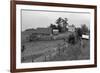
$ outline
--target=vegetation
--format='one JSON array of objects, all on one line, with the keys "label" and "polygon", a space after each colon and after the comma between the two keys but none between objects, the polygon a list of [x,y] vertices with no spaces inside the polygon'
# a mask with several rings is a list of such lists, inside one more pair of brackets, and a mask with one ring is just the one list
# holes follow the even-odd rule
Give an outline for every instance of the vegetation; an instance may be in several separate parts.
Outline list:
[{"label": "vegetation", "polygon": [[70,34],[72,35],[69,35],[68,39],[68,43],[73,44],[75,44],[75,38],[74,34]]},{"label": "vegetation", "polygon": [[53,24],[52,24],[49,26],[53,29],[57,29],[57,26]]},{"label": "vegetation", "polygon": [[53,29],[58,29],[60,33],[63,32],[64,32],[68,29],[65,27],[69,24],[67,23],[68,19],[66,18],[64,18],[64,19],[60,17],[56,20],[56,24],[58,25],[50,24],[50,27]]},{"label": "vegetation", "polygon": [[31,42],[37,40],[38,40],[38,39],[37,35],[31,34],[29,37],[29,42]]},{"label": "vegetation", "polygon": [[[37,35],[37,33],[33,33],[33,30],[36,31],[35,29],[30,29],[26,30],[29,35],[28,40],[29,40],[28,42],[24,42],[21,48],[22,55],[21,56],[23,57],[22,62],[24,59],[26,63],[26,60],[28,60],[33,62],[35,58],[37,58],[41,56],[42,54],[42,56],[46,56],[43,54],[45,53],[46,55],[49,53],[46,54],[46,51],[50,50],[56,50],[55,49],[56,48],[57,48],[56,51],[57,53],[57,55],[55,55],[51,58],[48,59],[51,59],[47,61],[58,61],[63,60],[61,61],[68,60],[77,60],[81,58],[84,59],[89,59],[89,48],[90,50],[89,46],[90,42],[89,40],[85,40],[81,39],[82,35],[82,34],[86,34],[89,33],[89,29],[88,28],[85,24],[80,27],[82,28],[77,28],[76,27],[75,32],[74,32],[65,31],[68,29],[66,28],[68,25],[67,21],[69,20],[67,18],[63,18],[59,17],[56,21],[56,24],[58,25],[52,24],[50,24],[49,28],[56,29],[58,29],[60,33],[60,34],[52,36],[38,33]],[[50,53],[50,51],[49,52],[51,56],[52,55],[54,54]],[[29,32],[32,32],[30,36]],[[72,24],[73,27],[76,25]],[[28,55],[27,58],[26,55],[27,55]],[[26,58],[25,60],[25,56]]]},{"label": "vegetation", "polygon": [[82,37],[82,29],[80,28],[76,28],[76,36],[79,40],[80,37]]},{"label": "vegetation", "polygon": [[87,28],[86,24],[84,24],[81,26],[82,32],[83,34],[87,34],[89,31],[88,26]]},{"label": "vegetation", "polygon": [[25,45],[22,45],[21,52],[24,52],[25,48]]},{"label": "vegetation", "polygon": [[62,19],[64,18],[59,17],[56,21],[56,24],[59,24],[57,26],[59,30],[59,32],[65,32],[67,30],[66,26],[68,25],[67,21],[69,20],[66,18]]}]

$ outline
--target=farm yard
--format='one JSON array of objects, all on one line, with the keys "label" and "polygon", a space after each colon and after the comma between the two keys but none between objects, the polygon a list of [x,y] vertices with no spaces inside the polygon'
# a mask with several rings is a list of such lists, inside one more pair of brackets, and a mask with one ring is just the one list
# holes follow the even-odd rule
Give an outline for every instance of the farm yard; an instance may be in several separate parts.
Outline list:
[{"label": "farm yard", "polygon": [[49,61],[47,62],[54,61],[60,61],[75,60],[83,60],[90,59],[90,55],[89,51],[90,53],[90,47],[89,49],[90,45],[89,43],[90,41],[85,39],[77,40],[78,41],[74,44],[67,43],[69,42],[63,39],[64,37],[68,38],[68,34],[72,32],[67,32],[65,33],[54,36],[57,38],[61,38],[60,39],[52,40],[43,40],[39,41],[41,40],[35,41],[22,43],[23,46],[24,44],[25,49],[21,54],[22,60],[20,61],[24,63],[31,62],[45,62]]},{"label": "farm yard", "polygon": [[58,44],[63,43],[63,40],[56,40],[54,41],[41,41],[29,42],[24,44],[26,49],[23,53],[22,56],[29,55],[27,54],[31,55],[29,54],[35,54],[42,53],[43,51],[43,54],[45,50],[51,49],[57,47]]},{"label": "farm yard", "polygon": [[[60,61],[73,60],[84,60],[88,59],[86,60],[90,59],[90,55],[89,51],[90,53],[89,45],[89,41],[87,40],[81,40],[84,41],[84,46],[85,44],[84,49],[80,44],[80,42],[76,43],[78,44],[72,45],[69,44],[68,47],[65,48],[63,53],[59,54],[61,55],[57,55],[52,59],[50,60],[53,61]],[[87,47],[87,48],[86,49],[86,47]]]}]

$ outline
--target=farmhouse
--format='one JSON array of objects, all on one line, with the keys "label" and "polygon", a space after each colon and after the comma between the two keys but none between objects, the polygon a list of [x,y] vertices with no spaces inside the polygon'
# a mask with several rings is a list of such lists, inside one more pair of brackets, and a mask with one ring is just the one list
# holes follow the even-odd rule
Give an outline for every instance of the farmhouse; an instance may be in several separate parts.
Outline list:
[{"label": "farmhouse", "polygon": [[73,25],[69,25],[68,27],[68,31],[73,32],[75,32],[75,26]]},{"label": "farmhouse", "polygon": [[29,40],[33,41],[38,40],[51,40],[52,33],[52,29],[50,28],[38,28],[35,30],[36,31],[31,34],[33,35],[30,35]]},{"label": "farmhouse", "polygon": [[[32,29],[28,29],[22,32],[21,36],[22,40],[20,41],[25,42],[32,40],[30,41],[34,40],[38,40],[36,39],[41,40],[50,40],[53,32],[52,33],[52,28],[39,28],[35,29],[34,30]],[[55,32],[54,32],[55,34],[57,33]]]}]

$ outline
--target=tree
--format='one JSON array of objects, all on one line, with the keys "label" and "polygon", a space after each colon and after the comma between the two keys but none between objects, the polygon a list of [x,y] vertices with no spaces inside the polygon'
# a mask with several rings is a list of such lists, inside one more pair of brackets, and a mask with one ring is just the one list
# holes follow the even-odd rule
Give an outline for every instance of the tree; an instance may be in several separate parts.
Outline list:
[{"label": "tree", "polygon": [[67,28],[65,27],[69,24],[67,23],[68,19],[66,18],[64,18],[64,19],[60,17],[56,20],[56,24],[59,24],[57,26],[59,30],[59,32],[65,32]]},{"label": "tree", "polygon": [[57,26],[53,24],[52,25],[51,23],[50,28],[55,29],[57,28]]},{"label": "tree", "polygon": [[62,33],[62,28],[61,24],[62,22],[62,18],[60,17],[56,20],[56,24],[58,24],[57,27],[60,33],[61,31]]},{"label": "tree", "polygon": [[56,20],[56,24],[60,25],[61,21],[62,23],[62,18],[60,17]]},{"label": "tree", "polygon": [[73,44],[75,44],[75,38],[74,34],[70,34],[68,38],[68,43]]},{"label": "tree", "polygon": [[82,32],[83,34],[87,34],[89,31],[87,26],[85,25],[87,24],[84,24],[80,27],[82,28]]},{"label": "tree", "polygon": [[63,22],[63,27],[62,31],[65,32],[67,30],[68,22],[68,18],[64,18],[62,22]]},{"label": "tree", "polygon": [[68,18],[64,18],[63,23],[64,27],[68,26]]},{"label": "tree", "polygon": [[73,25],[72,23],[72,27],[75,27],[74,23]]},{"label": "tree", "polygon": [[62,27],[59,25],[57,25],[57,27],[60,33],[61,31],[62,33]]},{"label": "tree", "polygon": [[76,28],[76,37],[80,39],[81,36],[82,38],[82,29],[80,28]]}]

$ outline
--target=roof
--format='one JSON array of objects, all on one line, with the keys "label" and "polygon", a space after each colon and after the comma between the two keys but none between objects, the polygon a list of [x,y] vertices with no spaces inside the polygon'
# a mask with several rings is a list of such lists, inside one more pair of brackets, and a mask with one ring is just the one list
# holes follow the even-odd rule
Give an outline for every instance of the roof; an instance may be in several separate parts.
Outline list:
[{"label": "roof", "polygon": [[32,35],[31,34],[36,32],[36,30],[34,29],[28,29],[26,30],[21,32],[21,36],[24,37]]},{"label": "roof", "polygon": [[36,33],[43,34],[51,34],[52,33],[52,29],[50,28],[37,28],[36,31]]}]

